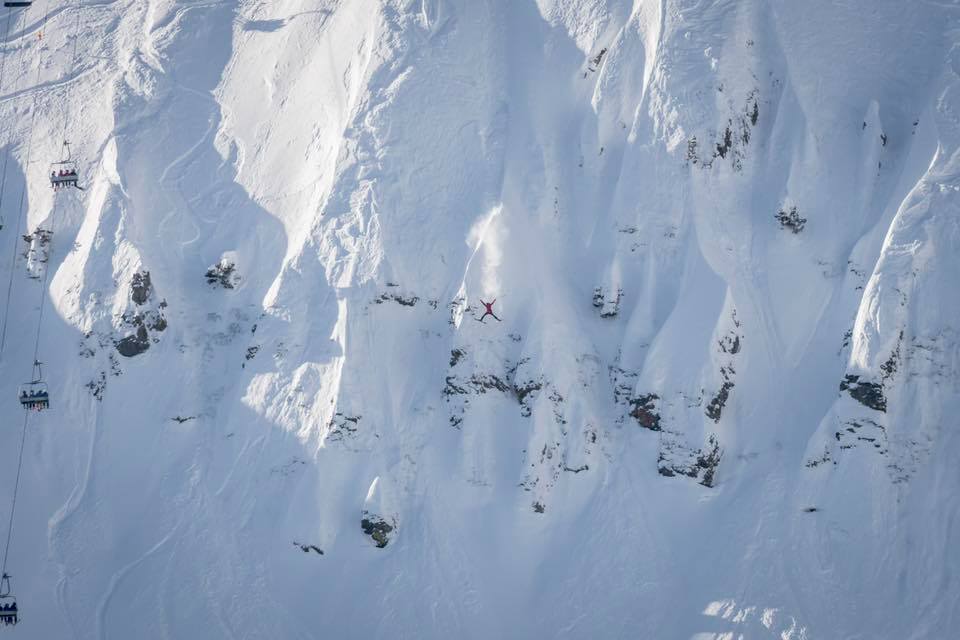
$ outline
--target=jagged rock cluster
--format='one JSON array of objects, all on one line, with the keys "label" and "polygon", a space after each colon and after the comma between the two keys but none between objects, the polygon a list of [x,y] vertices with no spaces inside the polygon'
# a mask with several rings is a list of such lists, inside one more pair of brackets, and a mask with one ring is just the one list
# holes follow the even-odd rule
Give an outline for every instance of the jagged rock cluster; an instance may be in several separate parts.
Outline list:
[{"label": "jagged rock cluster", "polygon": [[612,318],[618,315],[623,294],[622,288],[617,288],[615,292],[608,291],[605,287],[597,287],[594,291],[592,304],[596,308],[600,310],[599,315],[603,318]]},{"label": "jagged rock cluster", "polygon": [[379,515],[371,513],[365,510],[360,523],[363,533],[369,537],[378,548],[385,548],[389,543],[391,539],[391,535],[395,528],[395,523],[391,524],[386,519]]},{"label": "jagged rock cluster", "polygon": [[135,306],[134,310],[126,312],[121,316],[122,324],[132,328],[133,332],[115,342],[115,347],[120,354],[126,357],[133,357],[143,353],[148,350],[152,341],[156,342],[159,338],[151,337],[150,332],[161,333],[168,327],[163,312],[167,305],[165,299],[150,305],[153,297],[153,289],[149,271],[144,270],[136,273],[132,276],[130,286],[130,298]]},{"label": "jagged rock cluster", "polygon": [[515,363],[506,362],[502,371],[488,372],[473,371],[466,373],[463,363],[468,353],[464,346],[451,351],[450,362],[451,373],[446,376],[446,381],[442,393],[451,409],[449,421],[450,425],[457,428],[461,426],[465,412],[470,404],[470,396],[483,395],[490,393],[500,394],[517,402],[521,416],[529,418],[532,414],[532,404],[539,393],[546,387],[550,388],[549,398],[555,409],[555,419],[559,422],[565,422],[559,407],[563,399],[543,375],[534,375],[527,372],[525,365],[529,362],[529,358],[524,358]]},{"label": "jagged rock cluster", "polygon": [[25,258],[27,275],[30,279],[40,280],[44,275],[50,254],[53,235],[52,231],[39,227],[31,234],[27,234],[21,237],[28,245],[21,255]]},{"label": "jagged rock cluster", "polygon": [[711,142],[707,144],[705,149],[696,136],[691,136],[687,142],[686,160],[689,164],[707,169],[712,168],[717,159],[729,161],[734,171],[741,171],[746,154],[746,147],[751,139],[751,131],[758,123],[760,117],[759,102],[759,90],[755,89],[748,93],[745,103],[741,111],[729,119],[723,130],[710,135]]},{"label": "jagged rock cluster", "polygon": [[775,217],[783,229],[788,230],[794,234],[800,233],[804,229],[807,219],[800,216],[797,206],[792,206],[787,209],[780,209]]},{"label": "jagged rock cluster", "polygon": [[226,289],[233,289],[239,284],[241,277],[237,271],[235,264],[227,259],[222,259],[220,262],[208,268],[204,275],[208,284],[212,286],[217,286]]}]

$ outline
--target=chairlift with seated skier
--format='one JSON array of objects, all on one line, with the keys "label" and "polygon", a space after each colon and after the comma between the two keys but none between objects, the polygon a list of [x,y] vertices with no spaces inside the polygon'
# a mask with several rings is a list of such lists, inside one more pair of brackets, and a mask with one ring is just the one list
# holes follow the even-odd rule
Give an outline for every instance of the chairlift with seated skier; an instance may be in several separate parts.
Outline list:
[{"label": "chairlift with seated skier", "polygon": [[19,614],[16,599],[11,593],[10,578],[8,574],[3,573],[0,583],[0,623],[7,626],[12,625],[16,625],[19,621]]},{"label": "chairlift with seated skier", "polygon": [[71,159],[70,150],[68,141],[64,141],[63,146],[66,150],[66,159],[56,162],[50,164],[50,179],[52,187],[56,190],[71,186],[83,190],[78,184],[77,162]]},{"label": "chairlift with seated skier", "polygon": [[39,411],[49,408],[49,393],[47,385],[42,379],[42,364],[37,360],[34,364],[34,379],[30,382],[20,385],[18,396],[21,404],[25,409]]},{"label": "chairlift with seated skier", "polygon": [[77,172],[76,163],[72,161],[59,161],[51,164],[50,181],[53,188],[58,189],[71,186],[80,188],[77,183],[78,177]]}]

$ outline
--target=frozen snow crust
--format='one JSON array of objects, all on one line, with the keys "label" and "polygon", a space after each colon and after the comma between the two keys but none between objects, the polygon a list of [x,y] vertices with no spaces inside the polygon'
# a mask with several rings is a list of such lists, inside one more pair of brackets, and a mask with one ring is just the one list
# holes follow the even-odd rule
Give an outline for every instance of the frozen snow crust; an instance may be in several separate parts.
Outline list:
[{"label": "frozen snow crust", "polygon": [[[186,0],[39,1],[13,19],[2,54],[0,152],[7,163],[1,206],[0,281],[12,280],[6,343],[0,361],[0,523],[8,518],[23,414],[15,390],[30,375],[40,296],[47,296],[39,353],[50,388],[51,409],[30,416],[9,563],[22,620],[12,633],[21,638],[954,638],[960,624],[960,9],[946,0],[635,0]],[[49,163],[60,158],[64,123],[87,191],[49,188]],[[79,9],[78,63],[69,63]],[[492,299],[497,317],[477,321]]]}]

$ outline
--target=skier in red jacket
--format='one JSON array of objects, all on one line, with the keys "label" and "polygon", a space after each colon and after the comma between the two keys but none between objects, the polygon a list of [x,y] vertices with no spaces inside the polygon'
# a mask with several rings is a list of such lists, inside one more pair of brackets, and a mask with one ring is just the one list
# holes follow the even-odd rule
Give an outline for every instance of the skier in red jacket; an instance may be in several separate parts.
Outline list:
[{"label": "skier in red jacket", "polygon": [[480,299],[480,302],[485,306],[485,312],[478,321],[483,322],[488,315],[493,317],[498,321],[502,321],[493,311],[493,306],[497,300],[495,299],[491,302],[487,303]]}]

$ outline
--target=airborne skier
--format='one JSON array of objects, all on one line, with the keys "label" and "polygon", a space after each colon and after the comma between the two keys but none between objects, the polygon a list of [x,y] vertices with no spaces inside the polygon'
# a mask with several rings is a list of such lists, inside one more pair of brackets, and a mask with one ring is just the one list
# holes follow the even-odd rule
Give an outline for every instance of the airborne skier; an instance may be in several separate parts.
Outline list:
[{"label": "airborne skier", "polygon": [[481,299],[480,302],[484,305],[485,309],[484,313],[479,320],[480,322],[484,322],[484,319],[489,315],[494,317],[498,321],[502,321],[493,311],[493,306],[496,302],[496,299],[489,303],[485,302]]}]

